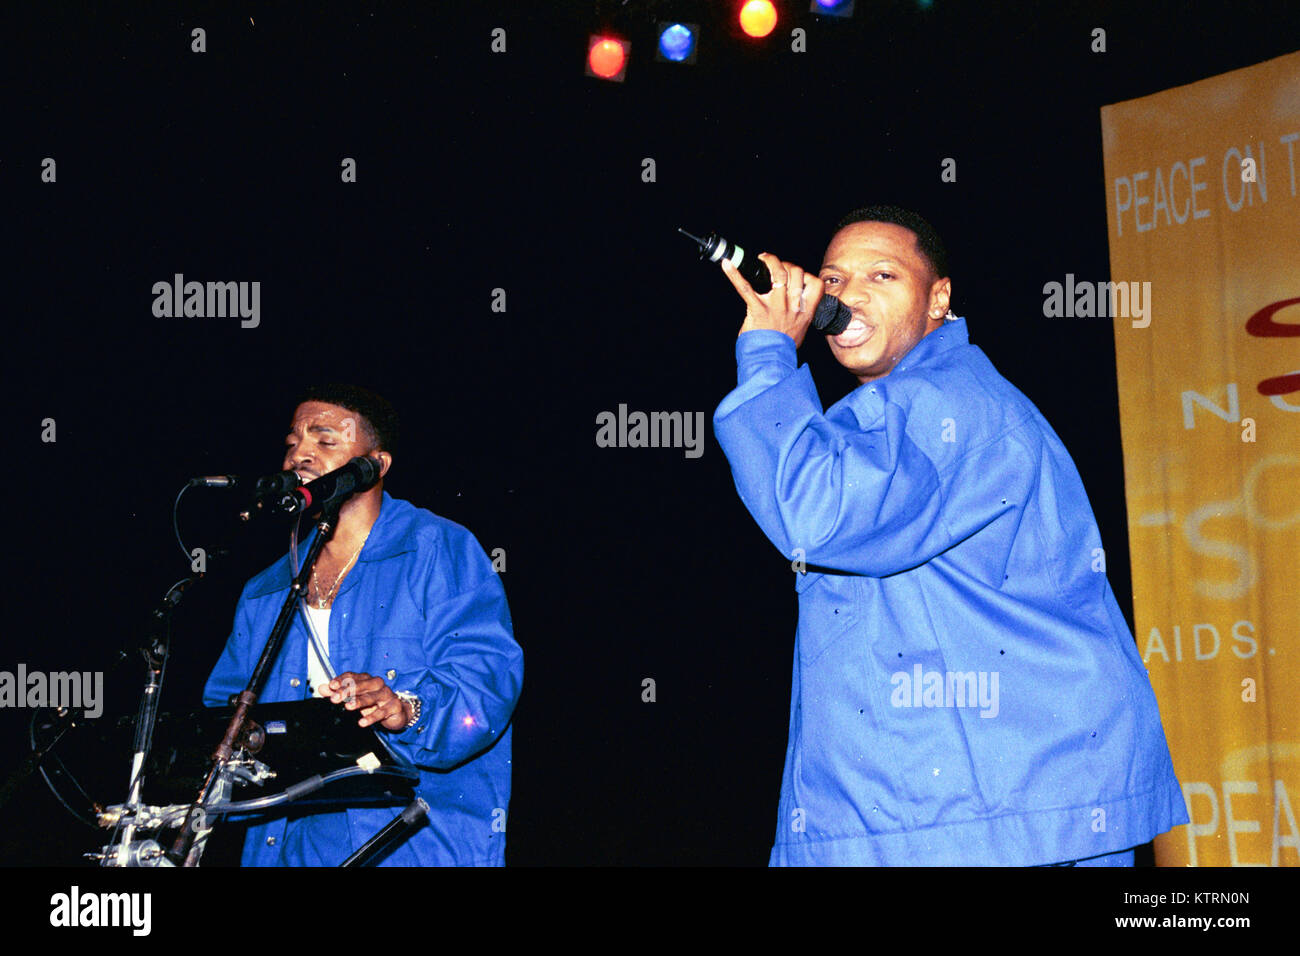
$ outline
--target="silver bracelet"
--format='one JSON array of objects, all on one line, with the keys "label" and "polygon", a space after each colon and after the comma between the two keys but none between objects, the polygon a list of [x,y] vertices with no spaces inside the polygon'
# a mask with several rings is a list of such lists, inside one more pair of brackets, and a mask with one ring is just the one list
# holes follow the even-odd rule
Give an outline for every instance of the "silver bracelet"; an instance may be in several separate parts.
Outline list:
[{"label": "silver bracelet", "polygon": [[402,729],[404,730],[408,729],[418,723],[420,719],[422,707],[422,703],[419,697],[412,693],[403,691],[396,691],[394,695],[409,705],[412,716]]}]

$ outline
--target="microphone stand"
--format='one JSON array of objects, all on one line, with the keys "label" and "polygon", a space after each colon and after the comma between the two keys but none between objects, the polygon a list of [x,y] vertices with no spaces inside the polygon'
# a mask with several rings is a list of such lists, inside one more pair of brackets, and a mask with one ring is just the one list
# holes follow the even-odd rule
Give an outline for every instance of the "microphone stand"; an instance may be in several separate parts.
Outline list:
[{"label": "microphone stand", "polygon": [[[146,683],[137,715],[129,797],[122,817],[139,809],[144,777],[144,766],[151,746],[163,674],[170,647],[170,625],[171,615],[187,588],[205,575],[203,571],[171,587],[150,615],[151,623],[146,638],[124,642],[116,651],[107,672],[110,676],[137,651],[144,657],[147,667]],[[22,782],[37,769],[69,731],[83,725],[84,708],[63,708],[55,711],[51,726],[57,731],[49,742],[42,746],[35,745],[22,764],[0,788],[0,809],[10,800]],[[83,854],[89,858],[99,860],[103,866],[131,865],[136,861],[158,857],[162,853],[152,841],[143,841],[138,846],[131,843],[136,828],[133,822],[127,825],[124,832],[100,852]],[[97,804],[94,809],[104,816]],[[227,553],[214,550],[213,555]]]},{"label": "microphone stand", "polygon": [[418,795],[415,800],[342,863],[339,867],[359,867],[365,865],[387,847],[407,835],[423,823],[430,808],[427,802]]},{"label": "microphone stand", "polygon": [[[151,614],[152,625],[147,638],[137,648],[146,661],[146,677],[136,720],[128,798],[125,806],[112,808],[118,820],[127,819],[126,825],[101,852],[84,854],[87,858],[100,860],[100,866],[164,866],[173,865],[154,840],[133,841],[137,828],[136,815],[141,808],[146,765],[156,724],[163,674],[170,654],[171,616],[189,588],[209,574],[205,568],[171,587]],[[208,552],[209,560],[228,555],[233,530],[221,546]],[[121,648],[114,669],[129,656]],[[251,515],[244,513],[240,518],[246,522]]]},{"label": "microphone stand", "polygon": [[188,588],[207,572],[198,572],[195,577],[187,578],[170,589],[152,614],[155,626],[150,638],[139,648],[146,661],[146,678],[136,721],[128,798],[122,815],[130,818],[117,837],[98,854],[87,854],[90,858],[99,859],[102,866],[165,865],[161,850],[153,840],[141,841],[138,846],[133,840],[136,830],[135,813],[141,805],[146,763],[151,746],[159,703],[162,677],[170,651],[170,616]]},{"label": "microphone stand", "polygon": [[220,743],[211,755],[212,765],[195,801],[190,807],[180,830],[167,855],[172,863],[190,867],[198,866],[210,829],[203,809],[206,805],[224,802],[232,792],[235,773],[232,765],[236,747],[244,745],[250,725],[249,712],[256,702],[275,662],[293,621],[300,595],[304,594],[315,563],[336,529],[342,500],[325,506],[316,525],[318,533],[308,551],[298,576],[293,580],[267,642],[245,689],[238,695],[236,707]]}]

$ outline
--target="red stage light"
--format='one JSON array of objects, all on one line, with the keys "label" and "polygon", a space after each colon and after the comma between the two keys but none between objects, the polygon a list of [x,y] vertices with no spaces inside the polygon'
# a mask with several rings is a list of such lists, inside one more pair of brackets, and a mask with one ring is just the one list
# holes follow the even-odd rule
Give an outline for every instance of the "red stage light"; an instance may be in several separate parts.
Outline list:
[{"label": "red stage light", "polygon": [[606,36],[594,36],[589,39],[588,68],[592,74],[601,78],[621,80],[627,61],[627,45],[622,41]]}]

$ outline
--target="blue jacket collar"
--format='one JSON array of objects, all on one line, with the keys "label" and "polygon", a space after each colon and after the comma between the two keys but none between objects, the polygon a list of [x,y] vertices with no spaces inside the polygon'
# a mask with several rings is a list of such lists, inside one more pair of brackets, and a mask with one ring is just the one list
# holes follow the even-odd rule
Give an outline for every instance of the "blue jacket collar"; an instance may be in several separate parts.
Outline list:
[{"label": "blue jacket collar", "polygon": [[[407,551],[416,551],[415,525],[412,520],[415,509],[409,502],[392,498],[387,491],[383,491],[380,512],[358,558],[358,563],[383,560]],[[287,553],[279,560],[249,582],[249,596],[260,597],[287,589],[291,582],[290,559]],[[306,538],[298,543],[298,552],[301,561],[317,532],[313,526]]]},{"label": "blue jacket collar", "polygon": [[924,364],[944,352],[969,344],[967,323],[963,317],[952,320],[946,320],[941,327],[923,337],[911,351],[907,353],[890,374],[905,372],[915,366]]}]

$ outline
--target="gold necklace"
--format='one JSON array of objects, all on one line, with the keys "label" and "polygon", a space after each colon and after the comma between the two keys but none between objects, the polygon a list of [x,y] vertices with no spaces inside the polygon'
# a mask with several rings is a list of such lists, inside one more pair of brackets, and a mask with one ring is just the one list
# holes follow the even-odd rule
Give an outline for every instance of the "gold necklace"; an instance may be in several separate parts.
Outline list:
[{"label": "gold necklace", "polygon": [[325,609],[332,600],[341,582],[342,577],[346,574],[358,557],[370,533],[368,529],[365,537],[353,556],[339,573],[329,591],[322,595],[316,577],[316,567],[313,565],[312,582],[317,594],[317,601],[316,608]]}]

